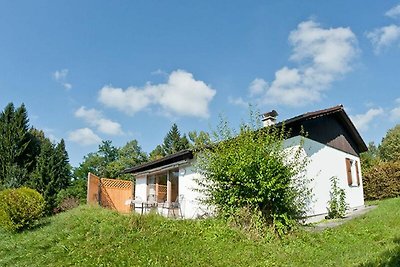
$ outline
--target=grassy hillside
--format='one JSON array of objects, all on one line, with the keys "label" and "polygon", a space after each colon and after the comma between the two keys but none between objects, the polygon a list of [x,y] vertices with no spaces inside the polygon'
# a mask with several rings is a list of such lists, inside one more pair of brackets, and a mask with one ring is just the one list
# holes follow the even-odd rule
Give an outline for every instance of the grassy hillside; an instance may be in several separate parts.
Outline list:
[{"label": "grassy hillside", "polygon": [[317,233],[300,231],[284,239],[267,242],[258,242],[249,240],[239,233],[229,228],[222,222],[217,220],[187,221],[170,220],[154,216],[124,216],[108,210],[84,206],[48,219],[43,225],[27,232],[15,234],[0,232],[0,266],[400,266],[400,199],[392,199],[379,202],[378,208],[363,216],[336,228]]}]

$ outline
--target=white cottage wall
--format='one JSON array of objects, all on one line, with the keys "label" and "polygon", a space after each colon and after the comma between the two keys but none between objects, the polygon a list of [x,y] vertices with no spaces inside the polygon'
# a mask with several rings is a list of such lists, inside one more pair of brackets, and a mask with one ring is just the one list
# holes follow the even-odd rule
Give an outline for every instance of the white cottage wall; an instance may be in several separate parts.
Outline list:
[{"label": "white cottage wall", "polygon": [[138,198],[139,198],[144,201],[147,199],[147,179],[146,175],[144,175],[136,177],[135,193],[135,197]]},{"label": "white cottage wall", "polygon": [[[304,137],[303,151],[309,159],[309,162],[306,168],[307,177],[313,179],[310,185],[312,188],[314,197],[308,215],[313,216],[327,213],[327,207],[330,196],[331,185],[330,178],[334,176],[338,177],[338,186],[344,189],[346,194],[346,201],[349,205],[350,208],[356,208],[364,205],[363,188],[360,161],[359,157],[353,155]],[[346,158],[347,158],[357,161],[360,178],[360,186],[349,186],[347,181]],[[284,141],[284,146],[287,147],[299,146],[302,137],[297,136]]]},{"label": "white cottage wall", "polygon": [[203,195],[202,193],[196,190],[199,186],[196,180],[200,177],[200,174],[195,172],[193,166],[189,164],[190,165],[181,166],[179,169],[179,195],[182,195],[183,197],[181,204],[182,214],[183,212],[183,217],[189,219],[198,217],[206,214],[209,210],[205,205],[201,203],[200,199],[202,199]]}]

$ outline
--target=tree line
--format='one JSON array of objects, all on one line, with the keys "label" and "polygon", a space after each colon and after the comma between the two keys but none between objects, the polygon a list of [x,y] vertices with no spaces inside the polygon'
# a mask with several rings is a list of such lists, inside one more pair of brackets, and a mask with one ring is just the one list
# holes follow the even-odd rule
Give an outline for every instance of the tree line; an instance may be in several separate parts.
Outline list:
[{"label": "tree line", "polygon": [[192,148],[201,144],[211,143],[208,133],[201,131],[199,132],[195,131],[189,132],[188,137],[180,132],[178,126],[174,123],[164,138],[162,143],[158,145],[148,154],[142,150],[137,140],[131,140],[121,147],[114,146],[110,140],[103,141],[99,146],[97,151],[90,153],[84,157],[83,161],[74,171],[74,177],[85,180],[89,171],[100,177],[127,179],[132,179],[131,175],[125,175],[121,172],[125,169],[150,161],[159,159],[183,150]]},{"label": "tree line", "polygon": [[63,139],[58,143],[52,143],[49,138],[45,137],[44,132],[33,127],[29,127],[29,121],[27,111],[24,104],[17,108],[15,108],[13,103],[9,103],[0,114],[0,189],[13,188],[25,186],[35,189],[42,194],[46,201],[46,212],[49,213],[56,207],[56,197],[58,192],[68,187],[71,182],[71,167],[69,163],[68,154],[65,148],[65,143]]}]

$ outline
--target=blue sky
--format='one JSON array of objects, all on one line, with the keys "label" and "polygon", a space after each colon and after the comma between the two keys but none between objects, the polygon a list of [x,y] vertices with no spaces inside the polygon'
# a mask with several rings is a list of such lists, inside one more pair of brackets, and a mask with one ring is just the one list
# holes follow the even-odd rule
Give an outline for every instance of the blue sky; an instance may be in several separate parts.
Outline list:
[{"label": "blue sky", "polygon": [[120,146],[132,139],[137,139],[144,150],[149,153],[160,142],[175,121],[183,133],[193,130],[208,130],[217,124],[219,114],[224,114],[235,126],[248,115],[247,103],[255,104],[261,112],[277,109],[280,121],[305,112],[343,104],[367,143],[371,141],[379,142],[389,128],[400,122],[400,1],[288,1],[162,1],[0,1],[0,108],[11,102],[27,105],[31,125],[44,130],[54,140],[65,138],[72,165],[77,166],[85,154],[96,150],[101,140],[112,140],[114,144]]}]

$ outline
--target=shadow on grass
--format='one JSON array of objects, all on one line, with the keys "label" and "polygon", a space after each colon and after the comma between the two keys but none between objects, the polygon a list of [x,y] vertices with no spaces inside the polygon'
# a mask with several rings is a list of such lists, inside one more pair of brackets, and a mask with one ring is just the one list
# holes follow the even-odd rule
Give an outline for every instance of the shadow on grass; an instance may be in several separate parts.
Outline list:
[{"label": "shadow on grass", "polygon": [[396,247],[390,250],[388,250],[381,254],[376,260],[361,264],[359,267],[396,267],[400,266],[400,238],[398,237],[393,240],[393,241],[396,245]]},{"label": "shadow on grass", "polygon": [[25,229],[20,230],[19,232],[31,232],[35,231],[40,228],[44,227],[50,224],[50,217],[44,217],[40,219],[40,220],[30,227]]}]

